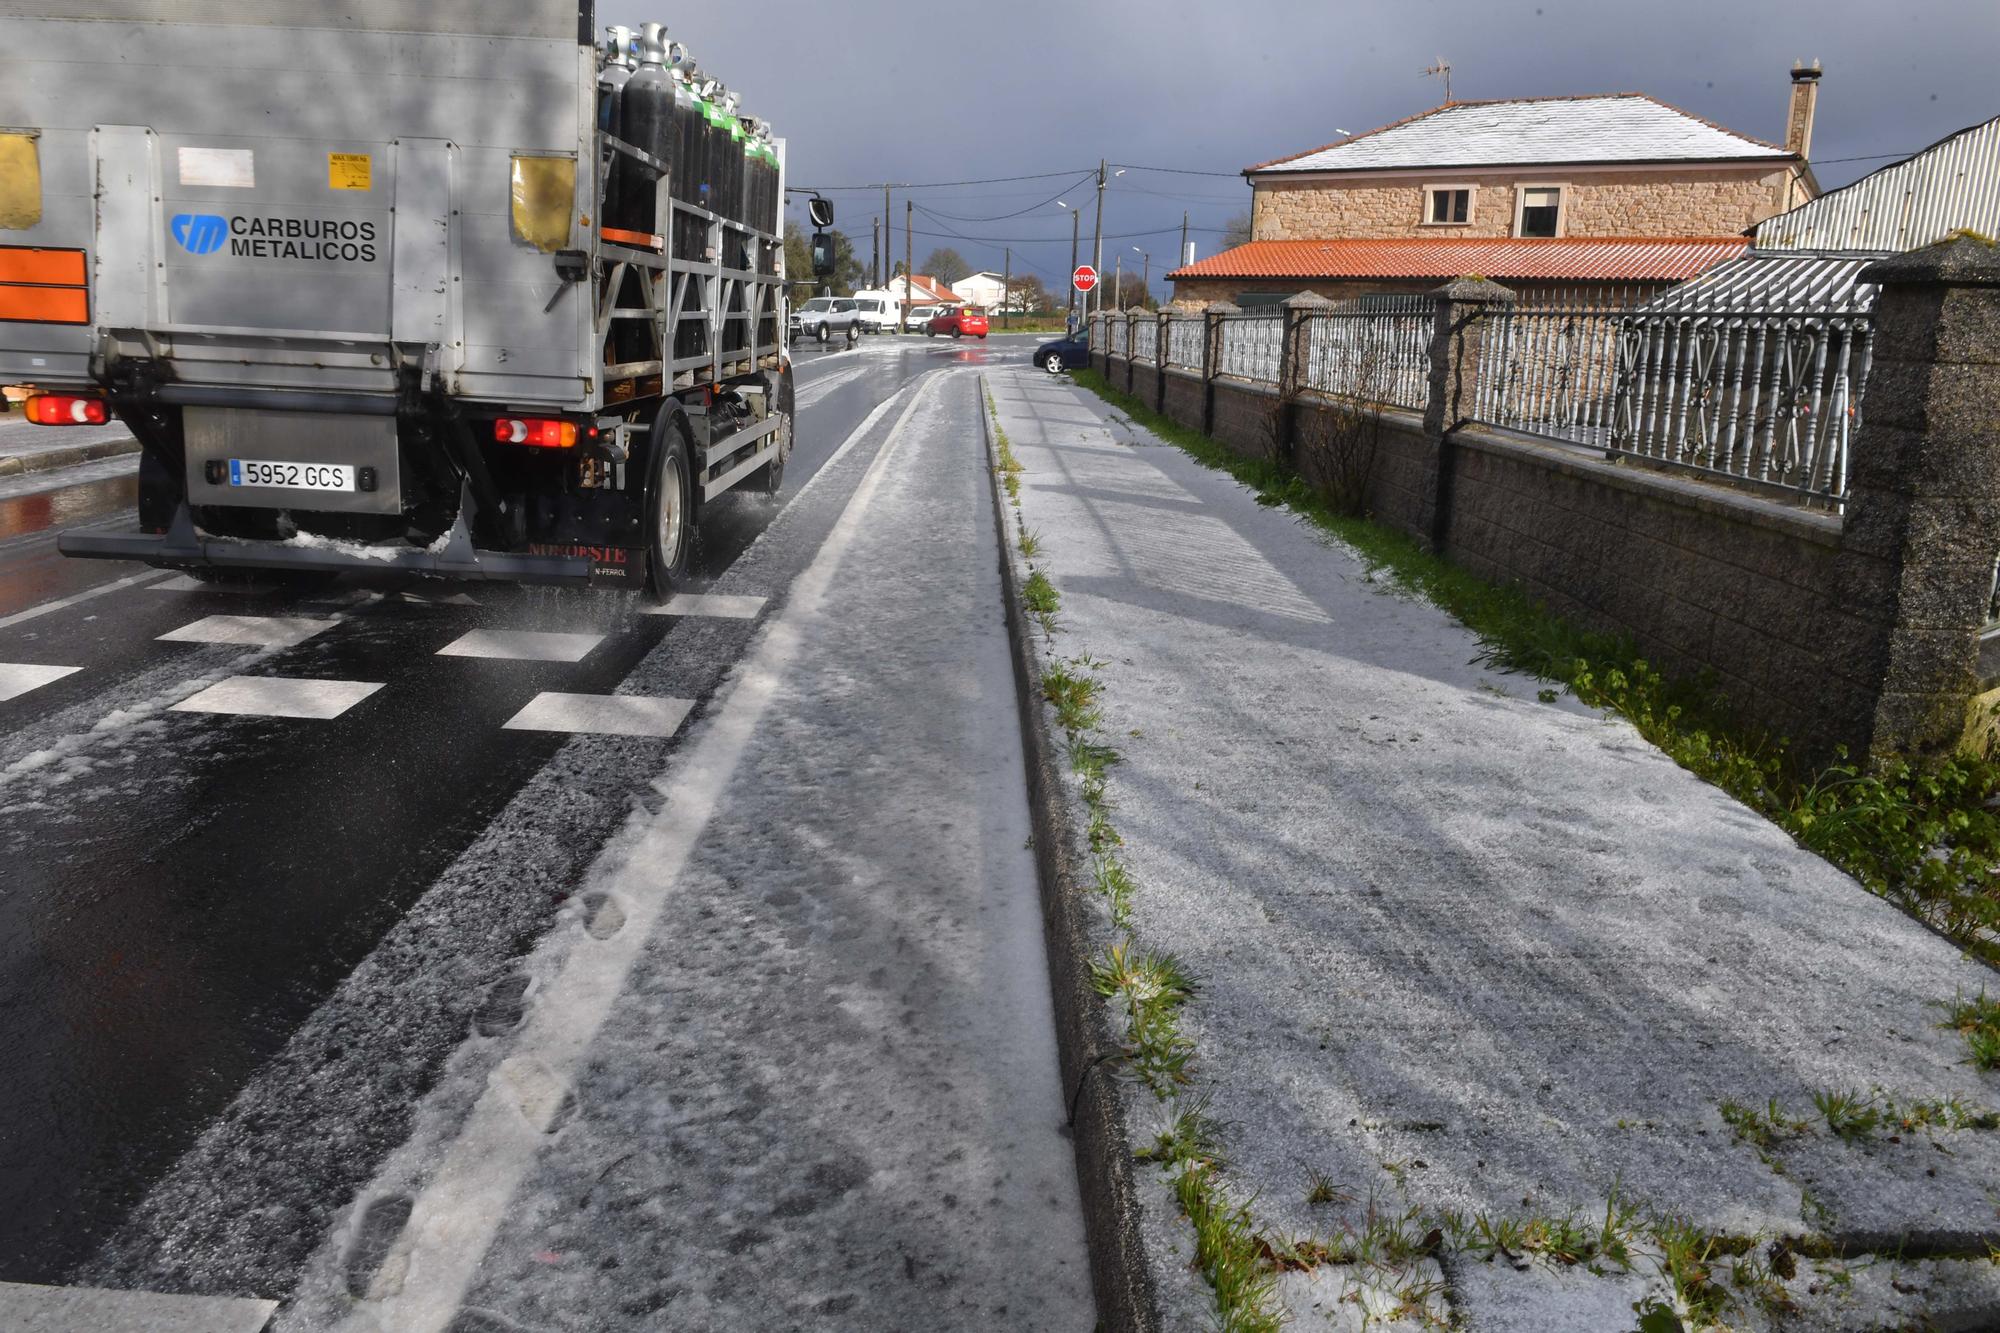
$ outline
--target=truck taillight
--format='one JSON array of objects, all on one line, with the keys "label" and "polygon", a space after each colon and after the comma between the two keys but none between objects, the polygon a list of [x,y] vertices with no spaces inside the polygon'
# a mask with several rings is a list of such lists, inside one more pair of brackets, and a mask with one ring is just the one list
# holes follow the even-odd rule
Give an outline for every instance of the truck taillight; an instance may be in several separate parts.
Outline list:
[{"label": "truck taillight", "polygon": [[95,398],[61,395],[36,395],[25,400],[24,411],[29,421],[44,425],[105,424],[108,420],[108,411],[103,401]]},{"label": "truck taillight", "polygon": [[575,423],[554,419],[513,419],[503,418],[495,421],[495,438],[497,442],[546,448],[564,448],[575,447],[578,431]]}]

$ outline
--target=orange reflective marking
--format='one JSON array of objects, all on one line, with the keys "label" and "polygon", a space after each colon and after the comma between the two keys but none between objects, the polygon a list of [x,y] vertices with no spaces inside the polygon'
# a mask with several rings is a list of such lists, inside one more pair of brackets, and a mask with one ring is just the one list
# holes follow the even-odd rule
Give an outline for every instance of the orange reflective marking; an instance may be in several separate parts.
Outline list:
[{"label": "orange reflective marking", "polygon": [[85,256],[82,250],[36,248],[32,247],[0,247],[0,283],[49,284],[81,287],[87,284]]},{"label": "orange reflective marking", "polygon": [[0,321],[33,322],[80,325],[89,323],[88,293],[80,288],[6,285],[0,284]]}]

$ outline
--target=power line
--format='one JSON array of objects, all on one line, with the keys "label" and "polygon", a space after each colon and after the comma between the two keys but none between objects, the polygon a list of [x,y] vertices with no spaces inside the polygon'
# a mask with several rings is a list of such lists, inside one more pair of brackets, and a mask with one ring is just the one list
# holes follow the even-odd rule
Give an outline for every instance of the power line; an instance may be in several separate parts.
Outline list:
[{"label": "power line", "polygon": [[954,221],[979,222],[1009,219],[1036,211],[1060,200],[1063,195],[1076,189],[1093,174],[1086,171],[1061,190],[1036,203],[1014,211],[997,215],[971,216],[941,213],[919,206],[919,210],[936,219],[950,219]]},{"label": "power line", "polygon": [[1136,170],[1163,173],[1237,179],[1243,179],[1242,171],[1222,172],[1193,169],[1151,166],[1123,163],[1113,163],[1112,165],[1128,170]]},{"label": "power line", "polygon": [[[1064,178],[1084,173],[1076,171],[1059,171],[1045,173],[925,183],[886,182],[895,189],[903,190],[956,188],[964,186]],[[825,192],[844,191],[873,191],[882,189],[885,181],[859,185],[829,185],[813,186],[787,183],[787,192],[800,190]],[[1094,168],[1088,171],[1094,175]]]}]

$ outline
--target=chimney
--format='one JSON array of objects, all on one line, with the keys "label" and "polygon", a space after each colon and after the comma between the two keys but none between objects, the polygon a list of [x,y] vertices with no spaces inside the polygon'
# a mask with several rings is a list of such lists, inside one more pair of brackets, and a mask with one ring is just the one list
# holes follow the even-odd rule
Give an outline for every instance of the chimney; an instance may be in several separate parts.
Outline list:
[{"label": "chimney", "polygon": [[1791,71],[1791,88],[1784,146],[1802,159],[1809,159],[1815,115],[1818,86],[1822,73],[1819,60],[1815,60],[1809,68],[1801,64],[1795,64]]}]

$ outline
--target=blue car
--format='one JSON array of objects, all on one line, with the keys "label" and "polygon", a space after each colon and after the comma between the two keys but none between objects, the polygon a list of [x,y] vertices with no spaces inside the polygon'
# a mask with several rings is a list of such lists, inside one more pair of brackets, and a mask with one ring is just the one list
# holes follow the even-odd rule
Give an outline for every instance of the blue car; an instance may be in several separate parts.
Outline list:
[{"label": "blue car", "polygon": [[1036,351],[1033,358],[1034,364],[1052,374],[1059,374],[1065,371],[1088,366],[1090,362],[1089,346],[1086,337],[1080,332],[1066,335],[1060,339],[1043,344]]}]

